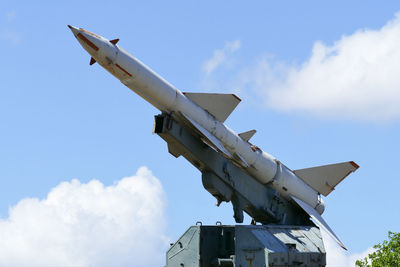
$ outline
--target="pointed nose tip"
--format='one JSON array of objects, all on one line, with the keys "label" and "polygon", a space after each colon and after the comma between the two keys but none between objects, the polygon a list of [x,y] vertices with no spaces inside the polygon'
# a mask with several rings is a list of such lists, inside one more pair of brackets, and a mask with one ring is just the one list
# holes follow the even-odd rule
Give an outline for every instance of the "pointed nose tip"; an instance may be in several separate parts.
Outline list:
[{"label": "pointed nose tip", "polygon": [[75,36],[79,31],[79,29],[70,25],[67,25],[68,27],[73,33]]}]

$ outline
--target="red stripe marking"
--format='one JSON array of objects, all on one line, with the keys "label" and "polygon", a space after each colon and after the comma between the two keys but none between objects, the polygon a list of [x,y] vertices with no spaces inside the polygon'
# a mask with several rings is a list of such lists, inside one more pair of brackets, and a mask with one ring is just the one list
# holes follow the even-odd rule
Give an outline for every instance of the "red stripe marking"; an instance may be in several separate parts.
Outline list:
[{"label": "red stripe marking", "polygon": [[80,30],[87,33],[97,37],[100,38],[102,38],[98,35],[93,33],[82,28],[80,28]]},{"label": "red stripe marking", "polygon": [[239,101],[241,101],[241,99],[237,96],[234,94],[231,95],[233,96]]},{"label": "red stripe marking", "polygon": [[353,161],[348,162],[357,169],[360,168],[358,167],[360,166]]},{"label": "red stripe marking", "polygon": [[100,49],[83,35],[84,34],[78,33],[77,37],[78,36],[81,39],[88,45],[93,49],[96,51],[97,51]]},{"label": "red stripe marking", "polygon": [[133,76],[132,75],[119,65],[117,63],[116,65],[117,67],[129,76]]}]

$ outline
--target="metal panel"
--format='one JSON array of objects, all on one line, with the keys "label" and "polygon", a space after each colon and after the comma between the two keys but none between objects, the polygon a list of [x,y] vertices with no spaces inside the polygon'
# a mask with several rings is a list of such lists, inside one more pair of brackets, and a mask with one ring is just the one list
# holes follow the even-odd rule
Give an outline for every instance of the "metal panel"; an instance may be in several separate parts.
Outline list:
[{"label": "metal panel", "polygon": [[247,267],[270,266],[268,267],[297,266],[319,267],[326,265],[326,255],[319,229],[315,227],[305,226],[249,225],[251,226],[242,225],[230,226],[217,225],[215,226],[192,226],[184,234],[170,249],[167,253],[167,267],[211,267],[228,266]]},{"label": "metal panel", "polygon": [[167,266],[176,266],[195,267],[199,267],[200,255],[200,246],[199,241],[200,233],[198,227],[192,226],[187,230],[177,242],[173,244],[167,252]]}]

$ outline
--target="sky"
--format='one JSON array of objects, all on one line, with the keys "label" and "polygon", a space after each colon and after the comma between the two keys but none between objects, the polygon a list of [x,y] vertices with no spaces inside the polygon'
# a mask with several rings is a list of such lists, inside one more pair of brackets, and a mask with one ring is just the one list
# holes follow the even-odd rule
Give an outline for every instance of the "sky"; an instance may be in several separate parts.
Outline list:
[{"label": "sky", "polygon": [[[400,12],[399,1],[255,1],[251,2],[227,1],[10,1],[4,0],[0,8],[0,45],[2,53],[0,103],[0,266],[110,266],[126,266],[135,261],[134,266],[164,266],[164,251],[190,226],[201,220],[204,224],[234,224],[231,203],[224,203],[216,208],[215,199],[201,186],[201,173],[182,158],[177,159],[168,153],[166,143],[156,135],[151,134],[154,116],[160,112],[132,92],[98,65],[89,66],[90,57],[80,46],[66,25],[81,27],[110,39],[120,38],[120,45],[182,91],[235,93],[243,100],[225,123],[238,133],[253,129],[258,131],[251,141],[292,169],[297,169],[352,160],[361,168],[348,177],[326,199],[325,219],[349,250],[345,253],[326,237],[324,242],[328,252],[328,266],[348,266],[371,251],[371,247],[387,238],[387,231],[399,231],[398,191],[400,180],[397,173],[400,129]],[[251,223],[247,215],[244,223]]]}]

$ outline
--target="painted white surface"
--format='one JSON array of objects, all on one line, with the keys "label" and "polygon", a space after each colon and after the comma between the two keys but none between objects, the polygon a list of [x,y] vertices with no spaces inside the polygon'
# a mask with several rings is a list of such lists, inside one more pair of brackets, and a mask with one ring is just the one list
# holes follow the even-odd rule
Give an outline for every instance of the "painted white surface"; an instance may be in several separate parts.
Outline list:
[{"label": "painted white surface", "polygon": [[296,197],[322,213],[324,209],[324,205],[317,192],[297,176],[285,166],[281,164],[271,155],[253,146],[248,142],[240,137],[233,131],[200,106],[192,101],[176,88],[161,77],[133,56],[117,45],[113,45],[106,39],[79,29],[73,29],[75,36],[79,32],[100,48],[98,51],[93,50],[83,42],[77,38],[83,46],[94,59],[102,66],[128,87],[160,110],[169,113],[184,114],[189,121],[221,151],[227,155],[236,155],[244,162],[243,167],[256,179],[264,184],[268,183],[285,197],[289,199],[291,195]]},{"label": "painted white surface", "polygon": [[240,102],[241,101],[239,98],[232,94],[207,93],[193,93],[185,92],[184,95],[192,101],[207,111],[215,117],[218,121],[223,122],[226,120]]},{"label": "painted white surface", "polygon": [[347,177],[351,173],[358,169],[358,166],[353,162],[344,162],[340,163],[326,165],[315,167],[296,170],[293,172],[314,189],[325,196],[329,195],[334,189],[334,187]]}]

